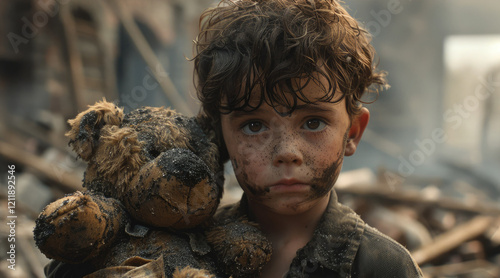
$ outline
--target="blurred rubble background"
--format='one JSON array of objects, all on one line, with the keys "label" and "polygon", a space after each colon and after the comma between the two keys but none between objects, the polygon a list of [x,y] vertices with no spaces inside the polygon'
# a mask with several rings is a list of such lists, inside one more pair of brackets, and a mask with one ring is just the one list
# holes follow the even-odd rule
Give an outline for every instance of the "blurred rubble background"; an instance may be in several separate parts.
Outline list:
[{"label": "blurred rubble background", "polygon": [[[381,68],[388,71],[391,89],[380,94],[376,102],[368,106],[372,114],[371,122],[356,155],[345,159],[343,172],[336,185],[340,200],[354,209],[370,224],[408,247],[428,277],[500,277],[500,16],[500,2],[484,0],[473,1],[459,0],[450,1],[373,0],[369,1],[346,1],[352,15],[364,23],[373,36],[373,43],[379,55]],[[192,41],[197,34],[199,13],[214,2],[206,0],[101,0],[9,0],[0,2],[0,103],[0,172],[0,218],[7,224],[7,165],[16,165],[16,271],[8,269],[8,225],[0,224],[0,277],[43,277],[43,267],[48,261],[34,246],[32,235],[34,220],[45,205],[67,193],[80,189],[85,166],[68,147],[64,134],[68,127],[65,121],[103,97],[124,107],[126,111],[142,106],[171,106],[190,116],[198,110],[192,79],[192,63],[185,60],[192,57]],[[241,193],[228,166],[224,203],[238,201]]]}]

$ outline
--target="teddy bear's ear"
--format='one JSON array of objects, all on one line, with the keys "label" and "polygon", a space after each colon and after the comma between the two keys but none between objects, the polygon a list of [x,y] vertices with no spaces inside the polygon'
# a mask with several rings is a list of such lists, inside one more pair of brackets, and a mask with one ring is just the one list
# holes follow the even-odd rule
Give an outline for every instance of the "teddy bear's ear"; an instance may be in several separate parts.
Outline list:
[{"label": "teddy bear's ear", "polygon": [[119,126],[121,124],[123,117],[123,110],[112,103],[108,102],[104,99],[89,107],[89,109],[78,114],[75,119],[69,120],[68,121],[72,129],[65,134],[70,138],[69,144],[72,145],[73,149],[83,160],[88,161],[94,150],[99,137],[101,128],[106,125],[115,125]]}]

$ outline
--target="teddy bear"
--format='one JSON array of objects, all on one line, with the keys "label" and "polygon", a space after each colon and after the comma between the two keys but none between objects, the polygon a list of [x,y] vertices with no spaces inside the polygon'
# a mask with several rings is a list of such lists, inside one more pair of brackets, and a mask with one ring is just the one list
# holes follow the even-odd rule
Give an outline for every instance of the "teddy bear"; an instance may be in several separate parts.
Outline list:
[{"label": "teddy bear", "polygon": [[70,120],[69,143],[80,158],[87,162],[83,183],[84,190],[68,195],[47,205],[36,220],[34,235],[36,245],[48,258],[71,264],[86,264],[99,272],[118,266],[142,265],[150,262],[163,267],[162,272],[168,277],[198,277],[192,273],[198,273],[199,277],[257,277],[265,263],[269,261],[272,252],[270,244],[257,227],[246,219],[216,222],[213,216],[219,205],[223,190],[223,167],[214,133],[202,116],[188,117],[180,114],[169,108],[143,107],[125,114],[122,109],[103,99]]}]

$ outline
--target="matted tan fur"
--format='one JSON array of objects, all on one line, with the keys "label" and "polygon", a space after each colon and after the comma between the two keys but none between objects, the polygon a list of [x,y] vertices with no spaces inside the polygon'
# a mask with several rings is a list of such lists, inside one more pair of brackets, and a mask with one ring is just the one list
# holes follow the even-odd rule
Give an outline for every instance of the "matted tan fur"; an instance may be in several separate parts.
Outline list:
[{"label": "matted tan fur", "polygon": [[101,141],[92,159],[94,164],[97,165],[96,170],[104,178],[114,184],[117,188],[119,192],[124,190],[126,185],[131,179],[147,161],[141,154],[143,143],[138,140],[136,131],[131,128],[114,126],[104,126],[101,130]]},{"label": "matted tan fur", "polygon": [[[82,120],[87,113],[92,110],[96,113],[96,123],[102,123],[110,125],[119,125],[124,117],[123,110],[112,103],[108,102],[104,99],[93,105],[88,105],[89,109],[80,113],[73,119],[68,121],[72,129],[65,134],[73,145],[73,149],[80,157],[86,161],[89,159],[93,151],[95,142],[92,140],[76,140],[83,133],[80,129]],[[96,130],[91,129],[91,127],[85,126],[87,134],[94,135]]]},{"label": "matted tan fur", "polygon": [[181,270],[176,269],[174,273],[173,274],[173,278],[216,278],[207,271],[189,267],[186,267]]}]

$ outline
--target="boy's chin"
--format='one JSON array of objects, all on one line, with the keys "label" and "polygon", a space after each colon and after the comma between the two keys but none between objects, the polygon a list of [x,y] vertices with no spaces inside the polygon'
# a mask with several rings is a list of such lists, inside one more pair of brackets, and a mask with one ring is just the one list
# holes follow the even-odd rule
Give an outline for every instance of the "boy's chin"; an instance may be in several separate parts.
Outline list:
[{"label": "boy's chin", "polygon": [[319,196],[315,198],[311,198],[306,196],[302,196],[298,195],[294,196],[286,195],[282,196],[278,196],[274,195],[273,198],[264,200],[260,204],[267,210],[276,214],[285,215],[296,215],[304,213],[308,211],[314,207],[322,203],[327,196]]}]

